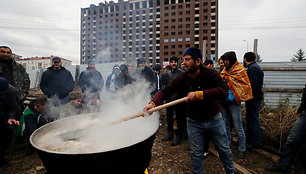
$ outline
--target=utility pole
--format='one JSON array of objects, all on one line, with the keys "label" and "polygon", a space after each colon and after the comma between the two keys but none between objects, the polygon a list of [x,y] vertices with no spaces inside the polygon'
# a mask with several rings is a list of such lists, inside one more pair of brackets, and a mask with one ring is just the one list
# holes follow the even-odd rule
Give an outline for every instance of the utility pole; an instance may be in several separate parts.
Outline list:
[{"label": "utility pole", "polygon": [[248,51],[248,42],[245,40],[242,41],[246,42],[247,46],[247,53]]},{"label": "utility pole", "polygon": [[257,51],[258,45],[258,39],[254,39],[254,44],[253,51],[256,57],[255,61],[257,62],[258,60],[258,55]]}]

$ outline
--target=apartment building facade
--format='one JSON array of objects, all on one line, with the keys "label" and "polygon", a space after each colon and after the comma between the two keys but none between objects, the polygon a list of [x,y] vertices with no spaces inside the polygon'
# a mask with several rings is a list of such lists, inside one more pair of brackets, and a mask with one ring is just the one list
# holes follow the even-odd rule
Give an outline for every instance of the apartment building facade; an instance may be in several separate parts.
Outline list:
[{"label": "apartment building facade", "polygon": [[[16,62],[22,64],[26,70],[29,70],[42,69],[50,67],[52,64],[51,62],[54,57],[59,57],[57,56],[51,56],[49,57],[33,57],[20,59],[16,59]],[[68,66],[72,65],[72,61],[67,59],[61,58],[60,56],[60,58],[62,62],[62,66]]]},{"label": "apartment building facade", "polygon": [[90,59],[94,59],[100,63],[113,62],[125,60],[130,63],[140,57],[144,58],[151,64],[162,64],[168,60],[172,56],[182,57],[183,51],[189,47],[194,46],[204,50],[204,56],[209,59],[216,57],[218,44],[217,45],[218,35],[217,28],[218,20],[217,13],[218,5],[217,0],[132,0],[126,1],[120,0],[116,3],[112,1],[103,3],[99,3],[99,5],[90,5],[90,7],[81,9],[81,50],[80,61],[82,65]]}]

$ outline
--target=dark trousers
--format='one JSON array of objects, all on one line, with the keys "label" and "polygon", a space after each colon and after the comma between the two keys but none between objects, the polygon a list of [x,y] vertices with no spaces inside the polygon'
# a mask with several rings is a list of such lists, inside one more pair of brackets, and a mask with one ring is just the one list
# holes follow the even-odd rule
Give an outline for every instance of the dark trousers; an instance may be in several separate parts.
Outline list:
[{"label": "dark trousers", "polygon": [[305,113],[299,117],[295,122],[287,138],[287,140],[284,146],[283,152],[282,155],[278,161],[277,164],[280,168],[284,169],[288,169],[292,163],[296,154],[298,150],[306,141],[306,113]]},{"label": "dark trousers", "polygon": [[260,145],[261,133],[259,117],[259,112],[262,101],[260,100],[250,100],[245,102],[246,110],[246,124],[247,122],[246,131],[246,139],[247,143],[252,145],[254,146],[258,146]]},{"label": "dark trousers", "polygon": [[0,115],[0,142],[1,140],[0,147],[0,160],[4,160],[5,154],[12,140],[14,135],[15,127],[7,123],[8,120],[2,115]]},{"label": "dark trousers", "polygon": [[168,133],[173,133],[174,131],[173,125],[174,119],[174,112],[175,112],[177,124],[177,129],[176,133],[178,136],[182,136],[184,132],[185,134],[186,132],[186,118],[185,113],[184,104],[179,104],[174,106],[166,108],[167,114],[167,127]]}]

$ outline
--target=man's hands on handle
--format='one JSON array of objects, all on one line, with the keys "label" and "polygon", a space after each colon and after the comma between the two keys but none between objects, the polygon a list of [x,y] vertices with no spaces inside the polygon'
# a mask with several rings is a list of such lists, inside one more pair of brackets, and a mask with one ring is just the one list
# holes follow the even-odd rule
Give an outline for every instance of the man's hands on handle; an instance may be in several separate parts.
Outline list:
[{"label": "man's hands on handle", "polygon": [[153,108],[154,108],[154,104],[151,102],[143,108],[143,112],[149,114],[150,115],[154,112],[150,111],[149,110]]},{"label": "man's hands on handle", "polygon": [[194,92],[189,92],[187,95],[188,98],[187,98],[186,102],[192,102],[197,100],[196,97],[196,93]]}]

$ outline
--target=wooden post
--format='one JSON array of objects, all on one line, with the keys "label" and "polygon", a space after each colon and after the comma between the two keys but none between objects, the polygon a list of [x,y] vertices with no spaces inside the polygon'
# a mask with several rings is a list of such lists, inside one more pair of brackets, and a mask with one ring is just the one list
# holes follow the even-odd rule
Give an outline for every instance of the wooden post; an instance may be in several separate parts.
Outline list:
[{"label": "wooden post", "polygon": [[206,49],[207,40],[203,40],[203,58],[202,62],[204,62],[206,59],[206,51],[207,47]]}]

